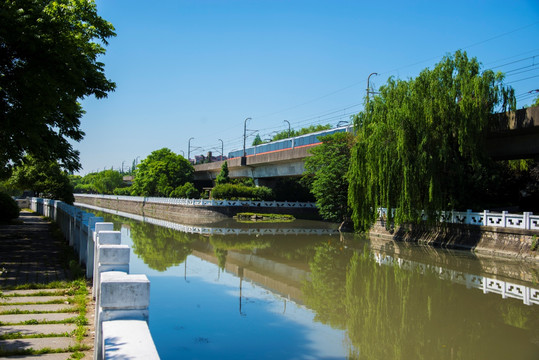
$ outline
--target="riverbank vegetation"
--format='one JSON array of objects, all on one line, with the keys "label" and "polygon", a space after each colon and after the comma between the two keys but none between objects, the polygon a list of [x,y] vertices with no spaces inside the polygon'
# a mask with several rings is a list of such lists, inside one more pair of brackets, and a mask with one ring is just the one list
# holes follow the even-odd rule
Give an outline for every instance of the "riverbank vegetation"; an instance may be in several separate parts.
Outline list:
[{"label": "riverbank vegetation", "polygon": [[248,223],[255,222],[280,223],[287,222],[291,222],[295,220],[294,215],[284,214],[273,214],[259,213],[245,212],[243,213],[238,213],[235,217],[238,222],[244,222]]}]

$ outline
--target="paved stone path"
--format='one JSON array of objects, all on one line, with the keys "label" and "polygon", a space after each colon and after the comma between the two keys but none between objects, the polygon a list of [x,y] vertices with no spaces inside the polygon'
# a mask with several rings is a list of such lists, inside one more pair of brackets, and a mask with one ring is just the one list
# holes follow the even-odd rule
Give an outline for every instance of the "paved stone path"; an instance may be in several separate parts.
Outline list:
[{"label": "paved stone path", "polygon": [[[3,290],[18,285],[33,283],[38,284],[47,284],[55,281],[68,280],[68,272],[62,264],[63,256],[61,242],[52,236],[49,222],[29,212],[21,212],[20,219],[22,224],[12,225],[0,225],[0,359],[19,359],[60,360],[69,359],[72,353],[67,351],[53,354],[4,356],[12,352],[29,349],[38,350],[46,348],[56,351],[66,350],[78,344],[73,332],[77,327],[71,320],[79,315],[72,304],[73,297],[66,294],[66,289],[10,290]],[[85,351],[85,359],[93,359],[93,351]],[[92,346],[93,341],[90,337],[83,343]],[[89,308],[88,315],[93,314]]]}]

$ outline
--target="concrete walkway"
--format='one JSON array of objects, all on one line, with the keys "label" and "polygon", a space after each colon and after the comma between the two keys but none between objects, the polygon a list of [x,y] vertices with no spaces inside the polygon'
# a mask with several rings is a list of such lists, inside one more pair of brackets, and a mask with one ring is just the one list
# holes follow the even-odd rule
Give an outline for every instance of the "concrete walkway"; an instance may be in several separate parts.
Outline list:
[{"label": "concrete walkway", "polygon": [[[33,283],[46,285],[56,281],[69,280],[68,272],[65,268],[65,259],[67,254],[62,251],[61,241],[52,236],[50,223],[39,216],[29,212],[21,212],[19,220],[23,222],[15,225],[0,225],[0,359],[29,359],[52,360],[69,359],[75,349],[81,345],[73,334],[77,327],[74,320],[79,314],[73,304],[73,296],[67,295],[67,289],[4,290],[15,286]],[[29,350],[48,350],[49,354],[35,355],[6,355]],[[93,351],[84,351],[84,359],[93,359]],[[93,346],[93,339],[89,337],[82,342],[86,345]],[[93,315],[92,309],[87,309],[87,315]]]}]

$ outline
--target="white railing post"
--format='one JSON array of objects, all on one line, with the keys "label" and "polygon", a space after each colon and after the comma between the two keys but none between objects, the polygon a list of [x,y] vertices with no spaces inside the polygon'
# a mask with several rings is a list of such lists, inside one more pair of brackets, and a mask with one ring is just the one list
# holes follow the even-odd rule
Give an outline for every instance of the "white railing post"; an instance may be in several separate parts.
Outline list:
[{"label": "white railing post", "polygon": [[91,217],[88,221],[88,227],[87,250],[86,274],[86,278],[93,278],[94,267],[95,257],[95,244],[94,235],[96,223],[101,223],[104,221],[103,217]]}]

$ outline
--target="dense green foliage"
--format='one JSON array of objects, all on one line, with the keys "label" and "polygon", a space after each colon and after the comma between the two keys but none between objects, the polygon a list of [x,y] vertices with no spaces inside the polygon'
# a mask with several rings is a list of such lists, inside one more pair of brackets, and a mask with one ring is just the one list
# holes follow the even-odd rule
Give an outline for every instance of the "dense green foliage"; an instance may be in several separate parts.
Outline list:
[{"label": "dense green foliage", "polygon": [[105,53],[103,45],[107,45],[107,39],[115,35],[113,26],[98,16],[94,1],[63,0],[59,1],[27,0],[2,1],[0,16],[0,121],[0,177],[7,177],[12,166],[20,163],[26,153],[44,162],[58,161],[61,167],[73,171],[80,168],[78,151],[74,150],[69,140],[80,141],[84,134],[80,128],[80,119],[83,113],[79,99],[93,95],[98,98],[106,97],[107,93],[114,90],[115,84],[104,76],[104,64],[97,59]]},{"label": "dense green foliage", "polygon": [[254,146],[262,144],[263,142],[259,134],[257,134],[254,139],[252,143],[252,146]]},{"label": "dense green foliage", "polygon": [[318,124],[320,125],[312,125],[308,127],[302,128],[299,130],[290,129],[290,133],[288,130],[284,130],[280,132],[273,136],[272,141],[274,141],[307,134],[324,130],[332,129],[330,124],[322,125]]},{"label": "dense green foliage", "polygon": [[352,218],[357,229],[366,231],[373,223],[378,207],[396,208],[395,223],[419,222],[421,210],[425,210],[430,220],[434,221],[438,210],[467,208],[476,194],[478,183],[473,177],[477,174],[485,174],[486,159],[484,147],[485,134],[489,126],[489,116],[496,111],[515,107],[514,90],[503,85],[503,75],[489,70],[480,72],[480,65],[475,58],[469,59],[465,53],[458,51],[452,56],[447,56],[432,69],[424,69],[417,78],[406,81],[389,79],[386,85],[380,87],[379,93],[354,120],[357,133],[357,142],[353,149],[349,174],[350,187],[349,202],[352,212]]},{"label": "dense green foliage", "polygon": [[0,221],[6,221],[18,218],[19,216],[19,208],[16,202],[12,197],[7,194],[0,192]]},{"label": "dense green foliage", "polygon": [[173,191],[171,192],[170,197],[179,198],[195,199],[200,197],[200,193],[199,192],[191,182],[188,182],[178,187]]},{"label": "dense green foliage", "polygon": [[265,200],[273,200],[273,194],[271,189],[263,186],[257,187],[252,187],[239,184],[217,184],[212,190],[211,194],[212,198],[216,199],[237,200],[256,200],[260,201]]},{"label": "dense green foliage", "polygon": [[221,171],[220,172],[216,178],[216,184],[221,184],[230,183],[229,173],[227,161],[224,161],[221,167]]},{"label": "dense green foliage", "polygon": [[336,222],[341,222],[349,218],[350,212],[347,204],[348,190],[348,181],[346,175],[349,167],[350,151],[353,144],[353,134],[342,132],[318,138],[323,143],[315,148],[310,149],[312,156],[306,158],[305,163],[305,176],[312,176],[313,178],[310,184],[312,193],[315,197],[317,206],[320,214],[324,219]]},{"label": "dense green foliage", "polygon": [[71,184],[67,173],[61,169],[60,165],[54,161],[43,161],[28,155],[23,159],[23,163],[14,169],[10,182],[15,186],[21,190],[32,190],[36,196],[64,201],[69,204],[72,204],[74,200],[73,193],[73,188]]},{"label": "dense green foliage", "polygon": [[110,169],[112,170],[104,170],[100,172],[90,173],[83,177],[76,175],[71,175],[70,178],[75,193],[89,193],[110,194],[114,193],[115,189],[125,187],[123,180],[123,176],[118,171]]},{"label": "dense green foliage", "polygon": [[192,181],[194,170],[193,165],[186,159],[182,156],[176,154],[167,148],[154,151],[138,165],[135,173],[135,177],[133,181],[132,190],[133,195],[146,196],[156,196],[169,197],[177,188],[180,193],[178,188],[182,186],[186,183]]}]

